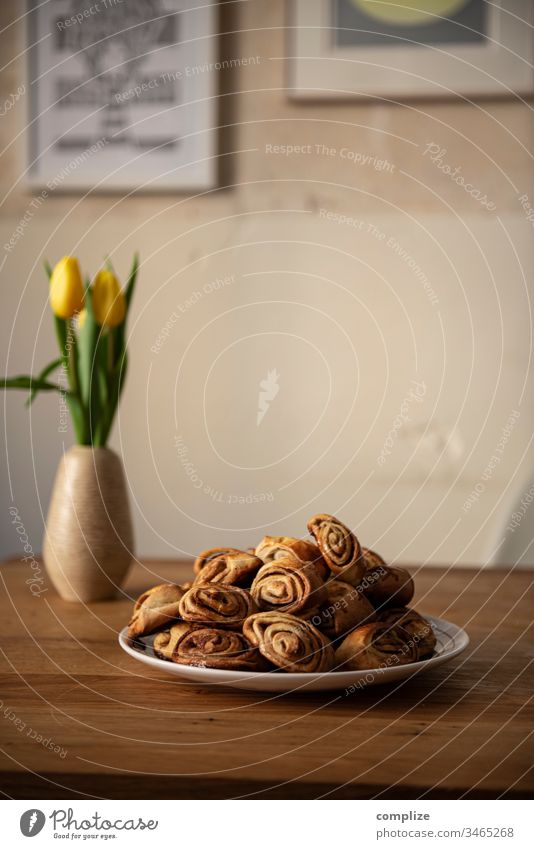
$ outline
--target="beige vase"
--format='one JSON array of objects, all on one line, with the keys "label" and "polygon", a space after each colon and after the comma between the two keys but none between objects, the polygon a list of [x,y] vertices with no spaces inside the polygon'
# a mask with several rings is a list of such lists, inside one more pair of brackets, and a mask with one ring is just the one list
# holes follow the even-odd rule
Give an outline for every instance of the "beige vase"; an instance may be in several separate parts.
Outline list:
[{"label": "beige vase", "polygon": [[49,510],[43,548],[43,557],[49,577],[60,596],[65,600],[87,602],[112,598],[116,596],[128,570],[133,554],[133,533],[126,484],[121,460],[111,449],[86,446],[73,446],[62,458],[57,472]]}]

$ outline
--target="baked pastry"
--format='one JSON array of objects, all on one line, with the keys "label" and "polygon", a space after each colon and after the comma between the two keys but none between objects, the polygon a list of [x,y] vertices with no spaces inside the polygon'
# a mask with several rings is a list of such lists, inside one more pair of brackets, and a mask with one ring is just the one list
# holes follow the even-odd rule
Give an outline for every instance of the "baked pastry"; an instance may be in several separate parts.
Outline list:
[{"label": "baked pastry", "polygon": [[372,621],[375,617],[375,609],[368,599],[353,586],[343,581],[330,579],[325,586],[326,597],[317,614],[311,618],[312,623],[332,640],[346,635],[354,628],[366,622]]},{"label": "baked pastry", "polygon": [[410,635],[399,626],[387,626],[380,622],[373,622],[359,627],[354,630],[344,639],[335,652],[335,662],[337,670],[362,670],[393,667],[418,661],[418,650]]},{"label": "baked pastry", "polygon": [[253,554],[239,551],[235,551],[217,555],[210,559],[197,575],[194,583],[207,582],[221,583],[249,587],[254,577],[262,565],[262,561]]},{"label": "baked pastry", "polygon": [[381,566],[380,570],[373,570],[366,576],[364,592],[376,608],[381,608],[387,606],[403,607],[408,606],[413,597],[415,589],[413,580],[408,572],[400,567],[386,566]]},{"label": "baked pastry", "polygon": [[275,610],[309,618],[326,597],[325,586],[313,563],[301,563],[291,555],[284,558],[276,559],[262,566],[254,579],[250,592],[260,610]]},{"label": "baked pastry", "polygon": [[294,673],[319,673],[328,671],[332,668],[334,657],[333,648],[325,636],[309,622],[298,618],[290,614],[271,611],[267,611],[248,616],[243,626],[243,634],[250,644],[258,648],[262,655],[276,667],[284,671]]},{"label": "baked pastry", "polygon": [[366,569],[366,573],[370,573],[374,571],[379,575],[381,572],[382,567],[386,566],[385,560],[376,552],[368,548],[362,546],[362,556],[364,560]]},{"label": "baked pastry", "polygon": [[404,607],[398,608],[386,608],[377,612],[377,621],[389,626],[400,625],[408,633],[415,643],[418,650],[419,658],[423,659],[432,655],[437,641],[431,623],[413,609]]},{"label": "baked pastry", "polygon": [[205,549],[198,555],[194,562],[193,567],[195,574],[199,574],[204,567],[213,559],[221,555],[233,553],[241,553],[240,550],[230,547],[217,547],[215,548]]},{"label": "baked pastry", "polygon": [[196,584],[184,594],[179,606],[180,617],[185,621],[213,626],[217,628],[239,629],[246,618],[258,609],[250,593],[239,587],[216,583],[205,582]]},{"label": "baked pastry", "polygon": [[366,569],[359,542],[355,535],[339,520],[329,514],[317,514],[308,521],[308,529],[315,539],[324,559],[334,576],[356,586],[361,582]]},{"label": "baked pastry", "polygon": [[407,570],[387,564],[376,551],[361,547],[355,534],[337,518],[329,514],[316,514],[307,524],[314,541],[283,536],[265,536],[254,549],[241,550],[233,547],[205,548],[194,561],[194,582],[159,585],[142,594],[136,602],[128,631],[131,638],[154,634],[153,645],[156,656],[188,665],[252,671],[279,670],[297,673],[319,673],[335,669],[371,669],[409,663],[431,656],[436,647],[436,636],[429,621],[408,606],[414,594],[414,581]]},{"label": "baked pastry", "polygon": [[179,618],[179,603],[185,592],[180,586],[172,584],[160,584],[146,591],[135,601],[132,618],[129,623],[128,636],[132,639],[146,635],[163,627],[167,627],[175,620]]},{"label": "baked pastry", "polygon": [[164,659],[171,660],[174,649],[179,639],[186,634],[202,626],[191,624],[180,620],[170,628],[155,634],[153,642],[154,651],[156,655]]},{"label": "baked pastry", "polygon": [[176,663],[192,666],[220,669],[251,671],[265,671],[270,667],[257,648],[251,647],[243,635],[237,632],[208,627],[204,628],[195,628],[181,637],[174,648],[172,660]]},{"label": "baked pastry", "polygon": [[313,563],[319,575],[324,581],[328,576],[329,570],[325,562],[317,545],[306,540],[283,536],[264,536],[256,548],[255,553],[264,563],[269,563],[275,560],[292,556],[302,562]]}]

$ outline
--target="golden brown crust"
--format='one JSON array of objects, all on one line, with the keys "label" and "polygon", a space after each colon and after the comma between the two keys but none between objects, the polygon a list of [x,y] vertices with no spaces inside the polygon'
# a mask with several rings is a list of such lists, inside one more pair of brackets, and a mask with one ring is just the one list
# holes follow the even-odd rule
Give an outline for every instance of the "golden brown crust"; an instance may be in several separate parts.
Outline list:
[{"label": "golden brown crust", "polygon": [[374,576],[374,580],[366,585],[364,592],[376,608],[380,609],[387,606],[403,607],[408,606],[414,595],[415,588],[413,580],[408,572],[400,567],[386,566],[381,566],[376,569],[371,570],[367,577]]},{"label": "golden brown crust", "polygon": [[199,574],[204,567],[212,560],[221,555],[235,553],[240,553],[240,550],[230,547],[217,547],[203,550],[197,557],[194,562],[193,569],[195,574]]},{"label": "golden brown crust", "polygon": [[264,536],[256,548],[255,553],[264,563],[269,563],[275,560],[293,556],[301,562],[313,563],[319,576],[325,581],[328,576],[329,570],[325,562],[317,545],[309,541],[291,537],[281,536]]},{"label": "golden brown crust", "polygon": [[180,638],[175,647],[172,658],[173,662],[191,666],[242,671],[265,671],[270,667],[256,647],[250,646],[244,636],[237,632],[208,627],[210,628],[197,628]]},{"label": "golden brown crust", "polygon": [[313,563],[301,563],[291,555],[284,558],[277,559],[263,565],[256,576],[251,588],[251,593],[260,610],[275,610],[308,618],[315,612],[326,597],[325,586]]},{"label": "golden brown crust", "polygon": [[250,586],[254,577],[262,565],[262,561],[257,556],[244,552],[237,551],[233,553],[220,554],[211,559],[202,569],[195,579],[194,584],[205,582],[221,583],[246,587]]},{"label": "golden brown crust", "polygon": [[366,570],[368,570],[382,566],[385,566],[386,564],[385,560],[376,552],[368,548],[362,546],[362,555],[364,559],[366,567]]},{"label": "golden brown crust", "polygon": [[317,514],[308,521],[308,529],[314,537],[326,563],[335,577],[356,586],[360,583],[365,573],[365,564],[358,539],[340,520],[328,514]]},{"label": "golden brown crust", "polygon": [[419,658],[422,659],[429,657],[433,654],[436,644],[436,636],[433,630],[431,623],[413,609],[404,607],[397,608],[387,608],[377,613],[377,621],[389,626],[400,625],[413,638],[418,650]]},{"label": "golden brown crust", "polygon": [[184,594],[184,590],[180,586],[171,584],[160,584],[143,593],[135,602],[132,617],[129,623],[128,635],[131,639],[145,635],[164,627],[168,627],[175,620],[179,618],[179,603]]},{"label": "golden brown crust", "polygon": [[171,660],[174,649],[179,639],[186,634],[200,627],[200,626],[181,621],[176,623],[170,628],[155,634],[153,642],[153,648],[156,655],[161,658]]},{"label": "golden brown crust", "polygon": [[239,629],[246,617],[257,611],[257,607],[250,593],[241,588],[222,584],[205,582],[196,584],[182,598],[179,608],[181,618],[185,621],[215,626],[217,628]]},{"label": "golden brown crust", "polygon": [[346,635],[354,628],[375,619],[375,609],[368,599],[353,586],[343,581],[337,579],[328,581],[326,585],[326,597],[317,614],[311,618],[312,623],[330,638],[334,640]]},{"label": "golden brown crust", "polygon": [[243,624],[243,633],[250,644],[257,647],[263,656],[277,668],[287,672],[298,673],[319,673],[329,671],[332,667],[334,656],[333,648],[324,635],[309,622],[289,614],[272,611],[267,611],[251,615]]},{"label": "golden brown crust", "polygon": [[359,627],[352,631],[343,641],[335,652],[335,662],[337,670],[365,670],[391,668],[417,661],[419,657],[417,648],[410,635],[399,626],[388,626],[378,622],[373,622]]}]

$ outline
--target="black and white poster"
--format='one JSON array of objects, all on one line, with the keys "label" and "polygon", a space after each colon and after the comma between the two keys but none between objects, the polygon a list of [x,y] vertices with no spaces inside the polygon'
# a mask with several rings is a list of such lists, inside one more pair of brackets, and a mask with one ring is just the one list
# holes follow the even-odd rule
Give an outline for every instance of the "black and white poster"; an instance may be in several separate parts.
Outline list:
[{"label": "black and white poster", "polygon": [[31,105],[28,146],[28,176],[32,186],[51,186],[54,190],[75,191],[92,187],[94,191],[140,190],[147,191],[202,189],[214,186],[216,180],[215,121],[216,72],[215,7],[192,0],[57,0],[51,3],[30,2],[28,18],[28,85]]}]

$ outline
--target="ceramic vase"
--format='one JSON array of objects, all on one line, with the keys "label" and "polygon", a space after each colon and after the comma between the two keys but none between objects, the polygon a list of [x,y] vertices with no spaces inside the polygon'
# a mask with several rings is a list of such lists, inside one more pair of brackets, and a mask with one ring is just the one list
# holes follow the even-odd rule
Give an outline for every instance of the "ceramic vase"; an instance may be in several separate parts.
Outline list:
[{"label": "ceramic vase", "polygon": [[126,484],[121,458],[110,449],[76,445],[67,451],[60,462],[55,481],[48,515],[43,548],[43,558],[49,578],[60,596],[67,601],[87,602],[115,598],[125,578],[133,555],[133,532]]}]

